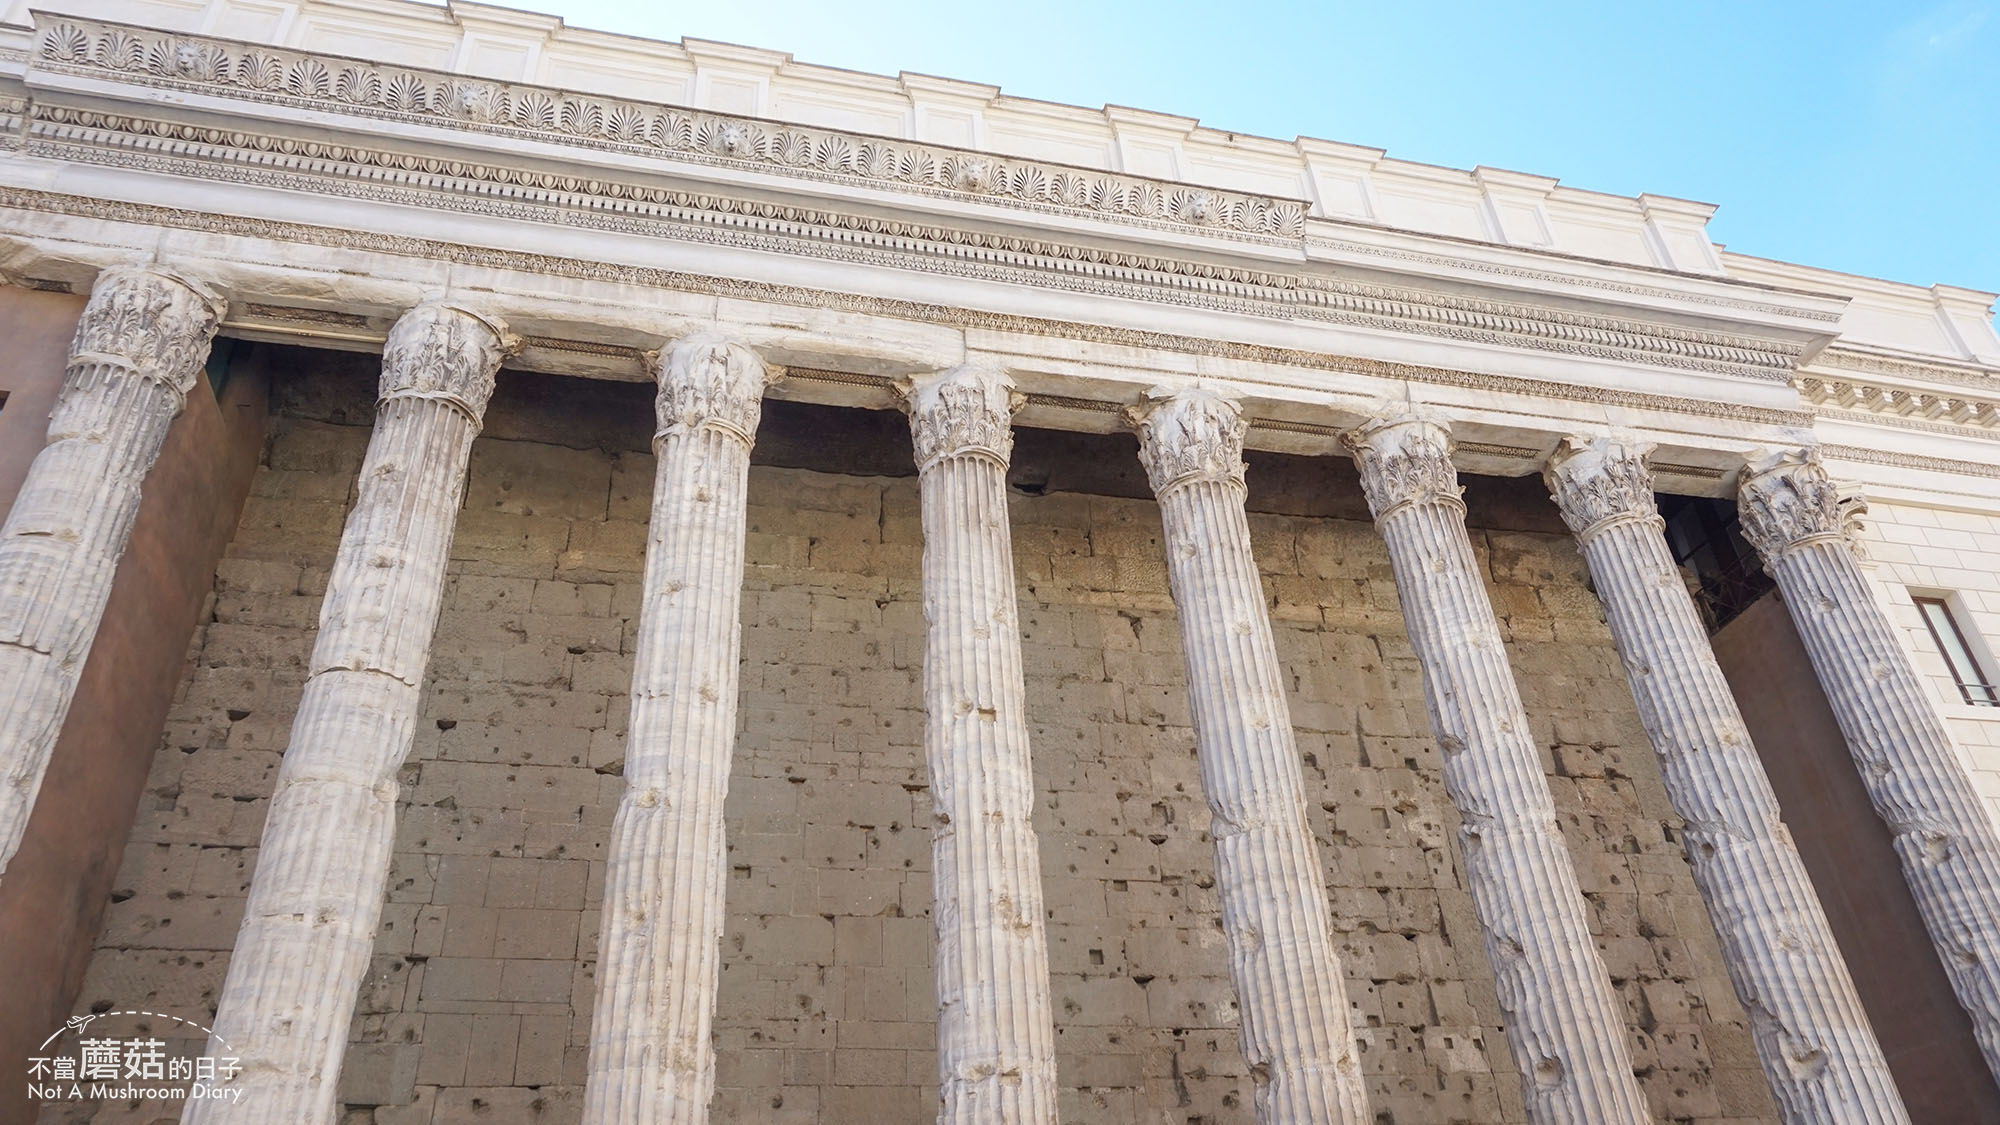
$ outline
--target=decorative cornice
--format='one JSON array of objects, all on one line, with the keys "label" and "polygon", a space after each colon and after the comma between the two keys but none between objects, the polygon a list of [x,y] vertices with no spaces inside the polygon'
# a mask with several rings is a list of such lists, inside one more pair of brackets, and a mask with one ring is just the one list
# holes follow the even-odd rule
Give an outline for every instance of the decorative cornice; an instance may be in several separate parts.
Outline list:
[{"label": "decorative cornice", "polygon": [[1126,421],[1139,434],[1141,459],[1155,495],[1163,498],[1177,488],[1197,482],[1223,482],[1241,489],[1244,485],[1243,443],[1247,428],[1237,396],[1200,383],[1185,386],[1163,385],[1148,389],[1139,404],[1126,411]]},{"label": "decorative cornice", "polygon": [[107,366],[119,368],[159,384],[174,397],[176,413],[203,368],[226,302],[200,281],[154,266],[113,266],[99,273],[75,330],[68,363],[73,375],[79,369]]},{"label": "decorative cornice", "polygon": [[45,157],[473,213],[827,258],[1271,317],[1307,319],[1777,381],[1789,379],[1801,350],[1795,345],[1526,304],[1360,282],[1313,273],[1278,273],[1038,239],[580,176],[125,116],[56,105],[35,106],[28,150]]},{"label": "decorative cornice", "polygon": [[[0,186],[0,207],[274,240],[490,268],[888,316],[911,321],[996,332],[1019,332],[1134,348],[1154,349],[1261,364],[1317,369],[1490,392],[1728,419],[1752,424],[1800,427],[1813,424],[1812,412],[1761,407],[1700,398],[1466,371],[1172,333],[1024,316],[807,287],[753,281],[374,232],[220,214]],[[1231,377],[1237,384],[1289,387],[1247,371]]]},{"label": "decorative cornice", "polygon": [[1795,381],[1803,400],[1829,412],[1868,416],[1857,420],[1936,432],[1990,436],[1982,431],[2000,430],[2000,404],[1989,399],[1904,388],[1889,387],[1858,381],[1836,381],[1813,376],[1799,376]]},{"label": "decorative cornice", "polygon": [[1993,462],[1974,462],[1957,459],[1888,451],[1870,448],[1831,444],[1824,444],[1818,447],[1824,457],[1847,461],[1959,475],[2000,478],[2000,465]]},{"label": "decorative cornice", "polygon": [[1444,504],[1464,512],[1463,491],[1451,460],[1454,444],[1448,424],[1424,410],[1405,408],[1374,418],[1342,436],[1343,444],[1352,452],[1372,515],[1379,524],[1409,507],[1421,504]]},{"label": "decorative cornice", "polygon": [[1648,460],[1654,446],[1620,433],[1592,438],[1568,437],[1560,444],[1545,467],[1544,478],[1564,520],[1581,544],[1613,525],[1635,522],[1662,526]]},{"label": "decorative cornice", "polygon": [[775,375],[756,353],[716,332],[703,330],[679,340],[656,361],[657,382],[655,447],[670,434],[710,427],[733,436],[747,445],[752,444],[761,415],[762,396]]},{"label": "decorative cornice", "polygon": [[[1844,314],[1840,311],[1803,309],[1794,306],[1760,303],[1731,296],[1727,297],[1535,269],[1521,266],[1357,242],[1309,233],[1306,245],[1346,253],[1469,271],[1527,281],[1571,285],[1653,299],[1662,299],[1836,324]],[[1432,239],[1441,236],[1414,231]],[[1630,269],[1629,263],[1610,263]]]},{"label": "decorative cornice", "polygon": [[1742,533],[1769,565],[1793,550],[1815,543],[1833,541],[1851,544],[1860,515],[1867,511],[1864,499],[1833,484],[1824,468],[1819,447],[1770,451],[1753,456],[1740,477],[1738,488],[1738,513]]},{"label": "decorative cornice", "polygon": [[299,109],[441,126],[486,134],[662,157],[698,164],[773,172],[792,177],[887,188],[1048,212],[1071,213],[1160,227],[1270,240],[1296,240],[1303,234],[1306,206],[1302,201],[1152,180],[1140,177],[661,104],[640,102],[160,31],[64,16],[41,31],[34,64],[37,69],[88,75],[112,74],[126,82],[158,88],[213,93]]},{"label": "decorative cornice", "polygon": [[1012,380],[996,367],[986,364],[967,364],[947,371],[917,375],[899,387],[901,401],[909,414],[919,472],[923,472],[944,459],[965,456],[983,457],[1006,468],[1013,445],[1011,418],[1027,400],[1016,391]]},{"label": "decorative cornice", "polygon": [[2000,369],[1975,363],[1889,356],[1836,344],[1821,351],[1813,361],[1813,366],[1907,379],[1951,383],[2000,392]]},{"label": "decorative cornice", "polygon": [[496,372],[504,358],[518,349],[519,342],[500,321],[442,302],[428,302],[412,308],[396,321],[385,343],[380,381],[381,401],[416,399],[442,402],[460,412],[478,429],[494,388]]},{"label": "decorative cornice", "polygon": [[18,149],[23,144],[22,129],[28,103],[26,98],[0,94],[0,150]]}]

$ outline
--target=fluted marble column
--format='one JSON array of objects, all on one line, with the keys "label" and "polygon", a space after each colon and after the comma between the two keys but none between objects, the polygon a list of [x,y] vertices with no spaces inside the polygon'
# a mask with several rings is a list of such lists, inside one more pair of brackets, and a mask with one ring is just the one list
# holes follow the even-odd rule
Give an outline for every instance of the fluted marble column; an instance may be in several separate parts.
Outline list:
[{"label": "fluted marble column", "polygon": [[279,772],[247,904],[221,996],[211,1050],[239,1057],[244,1071],[226,1085],[241,1095],[190,1100],[184,1123],[334,1122],[336,1086],[353,1012],[379,920],[395,827],[397,774],[411,746],[470,454],[501,361],[515,344],[503,326],[448,303],[426,303],[406,312],[393,327],[384,350],[380,402],[351,511],[330,574],[308,677]]},{"label": "fluted marble column", "polygon": [[754,352],[705,331],[679,341],[657,364],[655,479],[633,679],[624,790],[611,832],[584,1116],[591,1125],[705,1122],[714,1085],[715,1052],[710,1034],[717,992],[727,870],[724,806],[736,730],[749,458],[770,371]]},{"label": "fluted marble column", "polygon": [[51,416],[46,445],[36,457],[0,532],[0,877],[18,847],[108,599],[118,561],[127,547],[145,479],[201,371],[224,304],[201,283],[155,267],[112,267],[99,274],[75,333],[62,389]]},{"label": "fluted marble column", "polygon": [[1423,414],[1403,412],[1376,419],[1347,435],[1376,524],[1386,543],[1410,640],[1423,669],[1427,706],[1442,751],[1444,784],[1461,817],[1460,844],[1474,906],[1481,925],[1530,1119],[1539,1123],[1642,1123],[1650,1117],[1632,1071],[1621,1002],[1612,990],[1588,926],[1582,897],[1491,604],[1468,538],[1448,428]]},{"label": "fluted marble column", "polygon": [[1054,1037],[1038,847],[1031,821],[1037,792],[1032,774],[1005,474],[1012,446],[1011,419],[1020,402],[1008,378],[993,369],[963,367],[914,379],[905,394],[919,466],[924,555],[926,745],[934,813],[932,833],[940,1099],[938,1121],[957,1124],[1055,1122],[1057,1113]]},{"label": "fluted marble column", "polygon": [[1824,471],[1816,450],[1781,451],[1752,461],[1739,482],[1739,514],[1744,535],[1760,553],[1779,588],[1879,816],[1888,824],[1909,888],[1992,1072],[2000,1078],[2000,838],[1937,710],[1854,556],[1850,523],[1859,506],[1843,499]]},{"label": "fluted marble column", "polygon": [[1821,1124],[1910,1121],[1801,857],[1780,817],[1778,803],[1664,536],[1647,459],[1651,446],[1615,436],[1565,442],[1550,461],[1545,478],[1566,522],[1577,536],[1676,812],[1683,818],[1686,854],[1721,941],[1724,962],[1752,1024],[1754,1043],[1785,1122]]},{"label": "fluted marble column", "polygon": [[1260,577],[1251,549],[1241,451],[1246,427],[1236,401],[1204,386],[1155,388],[1132,414],[1149,478],[1162,510],[1171,589],[1182,632],[1191,707],[1205,794],[1213,815],[1217,888],[1242,1023],[1241,1041],[1255,1081],[1255,1108],[1263,1123],[1371,1121],[1348,1013],[1342,970],[1331,940],[1327,894],[1307,818],[1305,787]]}]

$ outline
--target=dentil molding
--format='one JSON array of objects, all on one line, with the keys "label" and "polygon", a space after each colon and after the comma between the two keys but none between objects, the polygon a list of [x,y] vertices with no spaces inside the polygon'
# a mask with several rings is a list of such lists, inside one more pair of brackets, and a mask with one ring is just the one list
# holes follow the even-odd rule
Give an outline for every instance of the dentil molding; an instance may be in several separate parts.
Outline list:
[{"label": "dentil molding", "polygon": [[[1238,267],[1031,237],[740,198],[731,195],[383,148],[376,140],[337,144],[324,133],[290,136],[109,113],[59,104],[46,97],[28,106],[26,149],[33,155],[416,206],[749,248],[1263,316],[1336,323],[1771,381],[1788,380],[1803,350],[1795,343],[1580,312],[1530,301],[1496,300],[1311,272]],[[469,131],[633,152],[709,166],[746,167],[796,178],[850,182],[1241,240],[1303,245],[1304,203],[647,103],[630,102],[63,17],[41,30],[33,70]],[[1675,291],[1589,279],[1587,285],[1657,299]],[[1504,269],[1527,281],[1566,280],[1558,274]],[[1799,311],[1746,302],[1745,311]]]},{"label": "dentil molding", "polygon": [[[1807,411],[1748,405],[1703,398],[1462,370],[1150,330],[1028,316],[823,289],[457,243],[394,234],[222,214],[0,186],[0,207],[412,258],[562,278],[600,281],[838,311],[877,314],[915,322],[959,328],[1028,334],[1264,364],[1349,373],[1381,378],[1598,405],[1621,406],[1776,426],[1809,427],[1815,415]],[[1245,386],[1283,385],[1246,371],[1231,378]],[[317,324],[326,314],[316,310],[296,310],[301,321]]]},{"label": "dentil molding", "polygon": [[977,199],[984,202],[1251,237],[1296,240],[1303,232],[1307,204],[1297,200],[1162,182],[1133,176],[673,106],[632,101],[161,31],[64,16],[42,29],[33,65],[40,69],[82,74],[117,74],[123,81],[162,88],[206,91],[293,107],[430,124],[505,136],[669,156],[690,161]]}]

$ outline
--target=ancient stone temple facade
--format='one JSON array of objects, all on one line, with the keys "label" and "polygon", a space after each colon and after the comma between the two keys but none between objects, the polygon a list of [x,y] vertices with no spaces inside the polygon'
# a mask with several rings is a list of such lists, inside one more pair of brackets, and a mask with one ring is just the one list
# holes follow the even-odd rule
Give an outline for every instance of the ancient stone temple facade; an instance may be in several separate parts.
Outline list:
[{"label": "ancient stone temple facade", "polygon": [[1343,143],[1227,135],[1171,115],[1034,103],[968,82],[836,72],[742,46],[635,41],[500,7],[379,0],[57,0],[0,22],[0,619],[0,1120],[448,1125],[464,1122],[2000,1122],[2000,350],[1989,293],[1871,280],[1719,250],[1697,202],[1602,195],[1519,172],[1430,168]]}]

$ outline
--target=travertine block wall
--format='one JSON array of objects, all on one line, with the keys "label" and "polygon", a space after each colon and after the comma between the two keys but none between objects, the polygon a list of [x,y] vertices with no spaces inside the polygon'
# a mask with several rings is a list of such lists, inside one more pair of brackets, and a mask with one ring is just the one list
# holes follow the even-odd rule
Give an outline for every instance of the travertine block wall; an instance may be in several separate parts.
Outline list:
[{"label": "travertine block wall", "polygon": [[[418,741],[406,772],[395,866],[342,1089],[354,1122],[574,1121],[580,1111],[603,862],[618,786],[649,490],[650,388],[504,374],[474,455]],[[923,1122],[934,1117],[934,1006],[929,958],[929,800],[923,763],[917,490],[901,417],[768,404],[751,481],[740,730],[729,803],[730,879],[718,1016],[718,1121]],[[1234,1011],[1155,503],[1147,496],[1132,440],[1023,431],[1014,458],[1012,509],[1065,1119],[1249,1122],[1252,1085],[1234,1041]],[[1454,827],[1384,552],[1345,460],[1251,457],[1251,525],[1272,611],[1374,1110],[1400,1123],[1521,1121],[1520,1099],[1476,925],[1451,844]],[[278,387],[268,459],[216,584],[212,620],[197,638],[80,1004],[208,1015],[221,982],[329,566],[368,432],[374,361],[305,352]],[[1657,1118],[1704,1122],[1770,1121],[1774,1114],[1631,700],[1576,552],[1537,483],[1472,480],[1472,529],[1606,960],[1629,1011],[1634,1059]],[[157,1106],[98,1107],[97,1121],[153,1120]]]}]

